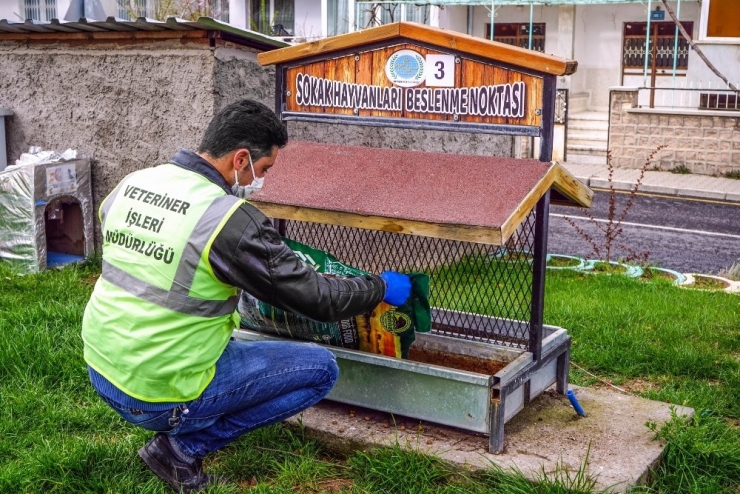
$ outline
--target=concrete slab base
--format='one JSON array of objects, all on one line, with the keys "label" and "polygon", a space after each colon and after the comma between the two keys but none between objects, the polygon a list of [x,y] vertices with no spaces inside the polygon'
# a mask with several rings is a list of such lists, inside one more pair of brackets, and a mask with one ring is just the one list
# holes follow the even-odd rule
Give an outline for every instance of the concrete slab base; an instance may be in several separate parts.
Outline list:
[{"label": "concrete slab base", "polygon": [[[488,438],[484,435],[348,405],[325,401],[292,418],[288,422],[302,425],[310,435],[326,443],[330,449],[346,454],[358,449],[365,450],[373,447],[399,445],[404,448],[432,455],[470,469],[490,468],[492,463],[506,470],[517,469],[533,480],[545,472],[551,475],[559,465],[575,473],[589,454],[588,474],[596,479],[599,488],[622,493],[631,486],[645,481],[651,468],[659,461],[664,445],[653,439],[653,433],[645,426],[648,421],[662,424],[671,418],[670,405],[604,390],[571,386],[587,415],[583,418],[576,415],[567,398],[549,390],[524,407],[505,427],[506,450],[500,455],[488,454]],[[679,415],[692,415],[694,410],[684,407],[675,407]]]}]

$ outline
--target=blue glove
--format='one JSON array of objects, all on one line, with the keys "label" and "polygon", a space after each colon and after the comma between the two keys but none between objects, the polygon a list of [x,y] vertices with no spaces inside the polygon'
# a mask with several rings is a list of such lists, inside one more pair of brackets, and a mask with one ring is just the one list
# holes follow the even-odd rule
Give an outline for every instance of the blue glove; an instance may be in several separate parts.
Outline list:
[{"label": "blue glove", "polygon": [[379,275],[386,282],[386,292],[383,301],[394,306],[402,306],[408,299],[411,292],[411,280],[407,275],[392,271],[385,271]]}]

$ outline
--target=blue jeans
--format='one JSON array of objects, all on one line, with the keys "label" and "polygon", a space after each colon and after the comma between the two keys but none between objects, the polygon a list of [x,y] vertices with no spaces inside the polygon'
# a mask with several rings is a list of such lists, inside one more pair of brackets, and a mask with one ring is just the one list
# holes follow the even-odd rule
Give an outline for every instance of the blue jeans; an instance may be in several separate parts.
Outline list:
[{"label": "blue jeans", "polygon": [[220,449],[249,431],[284,420],[315,404],[328,394],[337,380],[339,371],[334,355],[323,347],[309,343],[271,342],[246,342],[230,341],[216,364],[216,372],[213,380],[198,398],[165,411],[136,410],[125,407],[108,398],[102,397],[126,421],[149,430],[168,434],[185,454],[201,459],[212,452]]}]

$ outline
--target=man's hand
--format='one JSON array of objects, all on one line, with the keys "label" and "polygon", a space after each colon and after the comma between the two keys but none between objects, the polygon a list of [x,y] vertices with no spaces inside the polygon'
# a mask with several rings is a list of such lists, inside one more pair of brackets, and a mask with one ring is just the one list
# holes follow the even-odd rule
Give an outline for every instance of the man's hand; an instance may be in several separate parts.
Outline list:
[{"label": "man's hand", "polygon": [[383,301],[394,306],[401,306],[408,300],[411,290],[411,280],[407,275],[392,271],[385,271],[379,275],[386,282],[386,292]]}]

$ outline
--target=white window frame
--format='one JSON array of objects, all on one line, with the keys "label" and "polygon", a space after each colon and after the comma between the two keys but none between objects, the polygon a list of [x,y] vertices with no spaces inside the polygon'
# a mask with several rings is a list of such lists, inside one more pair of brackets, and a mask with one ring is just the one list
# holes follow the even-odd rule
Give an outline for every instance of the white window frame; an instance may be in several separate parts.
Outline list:
[{"label": "white window frame", "polygon": [[[357,25],[359,20],[356,13],[357,9],[356,4],[357,0],[354,0],[349,3],[350,6],[349,11],[349,18],[355,20],[350,23],[349,32],[352,32],[361,30]],[[439,6],[435,5],[427,5],[429,8],[429,16],[426,25],[433,27],[439,27]],[[394,22],[407,22],[407,6],[412,6],[415,4],[399,3],[400,8],[400,19],[398,19]],[[379,11],[381,7],[379,3],[375,8]],[[325,1],[321,3],[325,6]],[[380,13],[376,17],[380,18]]]},{"label": "white window frame", "polygon": [[[38,7],[34,6],[28,6],[28,3],[34,0],[20,0],[20,12],[22,12],[22,16],[25,20],[32,17],[26,16],[27,9],[34,8],[38,8],[39,12],[39,18],[33,20],[44,22],[48,22],[55,18],[58,18],[58,4],[57,0],[36,0],[38,3]],[[50,18],[48,15],[48,9],[54,9],[54,13]]]},{"label": "white window frame", "polygon": [[[136,20],[136,18],[131,18],[129,11],[123,12],[124,5],[121,4],[124,3],[129,7],[133,0],[117,0],[116,5],[117,13],[116,17],[129,20]],[[154,16],[153,12],[154,12],[156,0],[146,0],[145,3],[145,7],[144,7],[146,11],[143,17],[150,18]],[[136,17],[140,17],[138,14]]]},{"label": "white window frame", "polygon": [[[322,38],[328,37],[328,24],[329,20],[328,15],[328,0],[321,0],[321,34]],[[356,32],[355,20],[355,0],[351,0],[347,2],[348,7],[347,11],[348,23],[348,28],[347,33]]]},{"label": "white window frame", "polygon": [[[226,11],[227,19],[230,19],[230,2],[227,0],[209,0],[208,4],[216,4],[218,8],[214,8],[214,10],[218,15],[213,15],[214,18],[221,20],[224,16],[223,12],[218,11],[226,4]],[[129,5],[138,0],[115,0],[116,10],[116,17],[131,20],[136,20],[136,18],[129,19],[130,15],[128,12],[123,10],[125,8],[123,4]],[[143,17],[150,18],[154,18],[157,11],[157,3],[163,0],[145,0],[145,11]],[[136,17],[141,17],[141,15],[137,15]],[[224,20],[224,22],[228,22],[228,20]]]},{"label": "white window frame", "polygon": [[740,45],[740,38],[732,37],[707,37],[709,9],[712,0],[706,0],[701,3],[701,9],[699,25],[699,38],[696,42],[700,44]]},{"label": "white window frame", "polygon": [[[275,18],[275,0],[266,0],[266,3],[269,3],[268,13],[269,25],[270,29],[274,26]],[[326,0],[322,0],[321,4],[323,29],[325,33],[326,30],[326,23],[323,19],[327,12]],[[250,25],[254,14],[251,7],[252,3],[251,0],[245,0],[249,6],[248,25]],[[296,37],[295,30],[296,30],[295,25],[296,21],[295,18],[295,8],[296,0],[293,0],[294,16],[294,24],[291,29],[293,33],[292,37]],[[286,36],[278,36],[278,38],[289,38]]]}]

